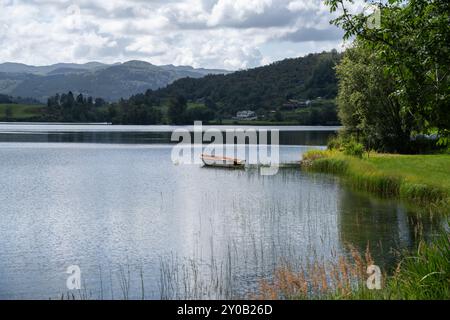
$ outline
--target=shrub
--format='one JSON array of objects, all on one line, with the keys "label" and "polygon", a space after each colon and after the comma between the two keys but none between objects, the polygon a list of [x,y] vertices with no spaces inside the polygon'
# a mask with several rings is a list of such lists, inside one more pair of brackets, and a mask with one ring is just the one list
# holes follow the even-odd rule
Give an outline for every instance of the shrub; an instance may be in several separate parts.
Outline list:
[{"label": "shrub", "polygon": [[342,152],[344,143],[341,136],[338,135],[329,139],[327,143],[327,148],[330,150],[338,150]]},{"label": "shrub", "polygon": [[353,140],[352,140],[348,142],[347,142],[344,147],[344,154],[346,155],[362,158],[364,151],[364,146],[360,143],[357,142]]},{"label": "shrub", "polygon": [[342,142],[340,138],[338,137],[334,137],[329,139],[327,144],[327,148],[331,150],[340,150],[342,146]]},{"label": "shrub", "polygon": [[327,157],[329,153],[325,150],[309,150],[303,154],[303,160],[312,161],[323,158],[325,158]]}]

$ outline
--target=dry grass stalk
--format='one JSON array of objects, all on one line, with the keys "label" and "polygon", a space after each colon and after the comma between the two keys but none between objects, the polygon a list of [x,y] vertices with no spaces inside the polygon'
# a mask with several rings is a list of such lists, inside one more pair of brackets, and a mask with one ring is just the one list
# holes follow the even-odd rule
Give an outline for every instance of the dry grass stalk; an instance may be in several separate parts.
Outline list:
[{"label": "dry grass stalk", "polygon": [[368,266],[374,264],[369,245],[367,247],[363,257],[353,246],[349,246],[350,257],[340,256],[336,261],[326,264],[317,260],[313,263],[307,264],[305,270],[302,266],[297,272],[293,266],[286,263],[281,264],[275,271],[273,278],[270,282],[266,280],[261,281],[257,294],[251,297],[264,300],[287,299],[300,299],[323,298],[337,295],[341,297],[350,296],[353,290],[365,282],[367,276],[366,271]]}]

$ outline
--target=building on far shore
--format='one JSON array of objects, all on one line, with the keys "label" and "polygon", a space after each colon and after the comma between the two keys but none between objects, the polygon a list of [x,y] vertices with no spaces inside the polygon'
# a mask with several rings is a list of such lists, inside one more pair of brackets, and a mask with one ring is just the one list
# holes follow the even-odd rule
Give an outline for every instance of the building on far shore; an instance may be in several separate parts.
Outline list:
[{"label": "building on far shore", "polygon": [[236,117],[233,117],[234,120],[257,120],[258,118],[255,112],[253,111],[248,110],[245,110],[237,112]]},{"label": "building on far shore", "polygon": [[304,99],[299,100],[293,99],[291,99],[282,105],[281,109],[284,110],[294,110],[299,108],[308,107],[311,105],[311,100],[302,100]]}]

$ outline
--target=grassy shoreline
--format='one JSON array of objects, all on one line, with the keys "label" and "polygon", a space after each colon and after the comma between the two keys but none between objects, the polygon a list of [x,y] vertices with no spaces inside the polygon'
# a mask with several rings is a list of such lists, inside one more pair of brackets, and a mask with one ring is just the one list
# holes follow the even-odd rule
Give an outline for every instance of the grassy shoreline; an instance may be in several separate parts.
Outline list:
[{"label": "grassy shoreline", "polygon": [[[42,109],[46,106],[42,105],[22,104],[0,104],[0,121],[33,121],[33,119],[38,119]],[[10,113],[8,118],[7,113],[8,108]]]},{"label": "grassy shoreline", "polygon": [[334,151],[311,151],[305,154],[301,163],[302,168],[309,171],[336,174],[343,177],[352,187],[386,197],[399,198],[446,208],[450,202],[450,155],[446,154],[426,155],[408,155],[376,154],[366,155],[362,158],[347,156],[340,152]]},{"label": "grassy shoreline", "polygon": [[[301,168],[308,171],[334,174],[342,177],[351,187],[378,195],[383,197],[404,199],[421,206],[430,207],[430,213],[435,212],[446,215],[450,212],[449,208],[450,200],[450,154],[420,155],[366,154],[361,158],[345,155],[341,152],[333,150],[318,151],[313,150],[305,154],[301,162]],[[447,228],[443,228],[438,238],[432,239],[431,243],[421,242],[416,252],[405,253],[394,273],[386,276],[381,290],[367,290],[362,277],[356,278],[356,287],[349,285],[342,290],[342,283],[328,290],[314,291],[310,295],[298,294],[298,288],[290,292],[283,292],[284,287],[279,284],[301,283],[290,270],[284,278],[278,279],[268,287],[270,292],[280,294],[289,299],[426,299],[450,299],[450,236]],[[344,273],[351,269],[352,265],[348,263],[340,267]],[[292,278],[296,281],[286,281]]]}]

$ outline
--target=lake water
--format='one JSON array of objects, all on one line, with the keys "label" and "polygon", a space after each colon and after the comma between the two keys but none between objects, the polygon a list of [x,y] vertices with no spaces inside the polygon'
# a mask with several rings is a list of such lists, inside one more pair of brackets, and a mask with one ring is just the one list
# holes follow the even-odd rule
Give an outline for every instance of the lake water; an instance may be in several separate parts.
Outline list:
[{"label": "lake water", "polygon": [[[171,134],[176,129],[181,129],[193,132],[194,126],[169,126],[159,125],[155,126],[91,125],[38,124],[9,124],[0,122],[0,141],[11,142],[71,142],[88,143],[139,144],[160,144],[175,143],[171,141]],[[320,145],[325,144],[329,136],[338,130],[340,127],[308,126],[267,126],[261,127],[239,126],[222,126],[216,127],[206,126],[202,126],[203,130],[207,130],[210,128],[219,128],[223,131],[231,129],[262,129],[271,130],[275,129],[280,131],[279,143],[283,145]]]},{"label": "lake water", "polygon": [[[237,297],[251,290],[262,277],[268,277],[283,258],[305,263],[314,256],[332,260],[336,254],[348,254],[346,244],[350,243],[363,252],[369,242],[377,264],[388,267],[394,259],[393,251],[414,246],[418,230],[426,236],[431,235],[440,222],[420,213],[397,201],[386,201],[350,190],[335,177],[328,175],[305,173],[296,168],[283,168],[274,176],[262,176],[257,168],[230,170],[206,168],[196,165],[174,165],[171,160],[170,127],[123,127],[119,126],[0,124],[0,299],[56,299],[66,292],[67,267],[74,265],[81,267],[82,290],[75,297],[97,299],[144,298],[150,299],[175,298]],[[282,162],[299,161],[302,153],[311,148],[323,148],[327,138],[336,128],[286,127],[280,134],[280,151]],[[223,285],[215,285],[219,279]]]}]

